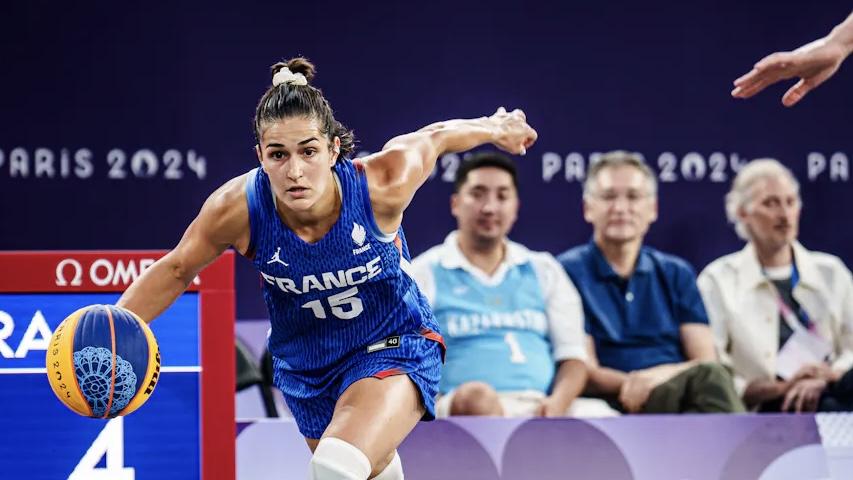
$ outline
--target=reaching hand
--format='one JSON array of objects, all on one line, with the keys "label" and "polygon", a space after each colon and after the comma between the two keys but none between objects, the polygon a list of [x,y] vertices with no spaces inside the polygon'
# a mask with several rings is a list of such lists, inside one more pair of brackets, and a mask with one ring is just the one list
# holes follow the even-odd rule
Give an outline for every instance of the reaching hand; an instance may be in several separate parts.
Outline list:
[{"label": "reaching hand", "polygon": [[526,151],[536,140],[538,135],[535,130],[528,125],[526,121],[526,116],[522,110],[516,109],[509,113],[501,106],[490,118],[500,130],[497,139],[493,143],[501,149],[510,153],[524,155]]},{"label": "reaching hand", "polygon": [[737,98],[749,98],[762,91],[766,87],[782,80],[799,77],[799,81],[783,95],[782,102],[787,108],[796,104],[809,92],[820,85],[836,72],[848,53],[844,46],[825,37],[805,45],[791,52],[777,52],[767,56],[754,65],[752,70],[734,81],[735,89],[730,93]]},{"label": "reaching hand", "polygon": [[781,408],[783,412],[788,411],[792,408],[797,413],[809,411],[810,412],[816,411],[821,394],[827,388],[827,381],[815,378],[806,378],[798,381],[792,386],[788,390]]}]

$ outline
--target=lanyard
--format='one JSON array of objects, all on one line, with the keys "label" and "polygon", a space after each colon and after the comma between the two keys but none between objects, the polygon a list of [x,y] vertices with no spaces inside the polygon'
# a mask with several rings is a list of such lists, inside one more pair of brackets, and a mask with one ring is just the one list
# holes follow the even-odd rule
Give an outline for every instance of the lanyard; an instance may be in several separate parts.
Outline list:
[{"label": "lanyard", "polygon": [[[790,328],[795,331],[801,329],[805,326],[811,333],[816,333],[815,325],[810,321],[806,312],[801,306],[797,315],[785,302],[781,294],[774,283],[768,279],[770,286],[774,293],[779,310],[782,316]],[[792,263],[791,283],[792,293],[794,289],[799,281],[799,275],[795,263]]]}]

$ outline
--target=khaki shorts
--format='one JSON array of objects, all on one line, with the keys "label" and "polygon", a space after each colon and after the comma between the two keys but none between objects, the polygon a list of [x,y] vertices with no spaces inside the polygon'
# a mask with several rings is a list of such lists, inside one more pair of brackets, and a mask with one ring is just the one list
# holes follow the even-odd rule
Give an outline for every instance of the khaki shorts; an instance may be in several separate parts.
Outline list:
[{"label": "khaki shorts", "polygon": [[[504,412],[504,417],[529,417],[536,416],[542,400],[546,397],[544,393],[530,390],[531,391],[498,392],[499,401]],[[611,407],[603,400],[591,398],[579,397],[574,400],[564,415],[571,417],[594,418],[620,416],[619,412]],[[452,404],[455,390],[445,395],[439,395],[436,401],[435,408],[437,418],[446,418],[450,416],[450,408]]]}]

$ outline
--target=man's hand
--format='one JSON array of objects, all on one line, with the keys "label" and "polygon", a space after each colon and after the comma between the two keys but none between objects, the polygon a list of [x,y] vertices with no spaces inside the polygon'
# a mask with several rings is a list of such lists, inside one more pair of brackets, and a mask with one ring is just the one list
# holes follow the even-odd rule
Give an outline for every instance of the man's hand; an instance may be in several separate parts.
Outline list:
[{"label": "man's hand", "polygon": [[827,382],[821,379],[808,378],[797,381],[788,391],[781,408],[783,412],[793,409],[796,413],[816,411],[820,396],[827,386]]},{"label": "man's hand", "polygon": [[655,382],[656,378],[647,371],[636,371],[628,374],[627,380],[623,383],[619,393],[619,400],[625,410],[631,413],[637,413],[643,408],[652,390],[662,382]]},{"label": "man's hand", "polygon": [[630,372],[625,382],[623,383],[619,393],[619,400],[628,413],[635,413],[640,411],[645,404],[652,390],[662,384],[698,363],[694,361],[673,364],[666,364],[641,370]]},{"label": "man's hand", "polygon": [[565,417],[567,408],[562,408],[552,395],[543,398],[541,403],[537,412],[538,416],[550,418],[557,417]]},{"label": "man's hand", "polygon": [[838,380],[838,375],[827,363],[819,363],[817,364],[811,364],[805,365],[799,369],[791,379],[792,382],[796,382],[802,379],[820,379],[830,383]]}]

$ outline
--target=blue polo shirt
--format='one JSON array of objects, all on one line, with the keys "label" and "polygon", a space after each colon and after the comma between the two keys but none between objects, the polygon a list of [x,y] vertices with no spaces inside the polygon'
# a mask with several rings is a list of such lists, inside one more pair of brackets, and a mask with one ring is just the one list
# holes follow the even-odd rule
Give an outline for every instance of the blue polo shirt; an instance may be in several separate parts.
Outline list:
[{"label": "blue polo shirt", "polygon": [[587,333],[593,337],[599,362],[603,366],[627,372],[665,364],[685,361],[679,327],[686,323],[708,324],[708,318],[697,287],[695,273],[687,261],[645,246],[641,248],[634,273],[627,279],[623,279],[613,270],[596,244],[592,242],[573,248],[560,255],[558,259],[579,291],[583,303]]}]

